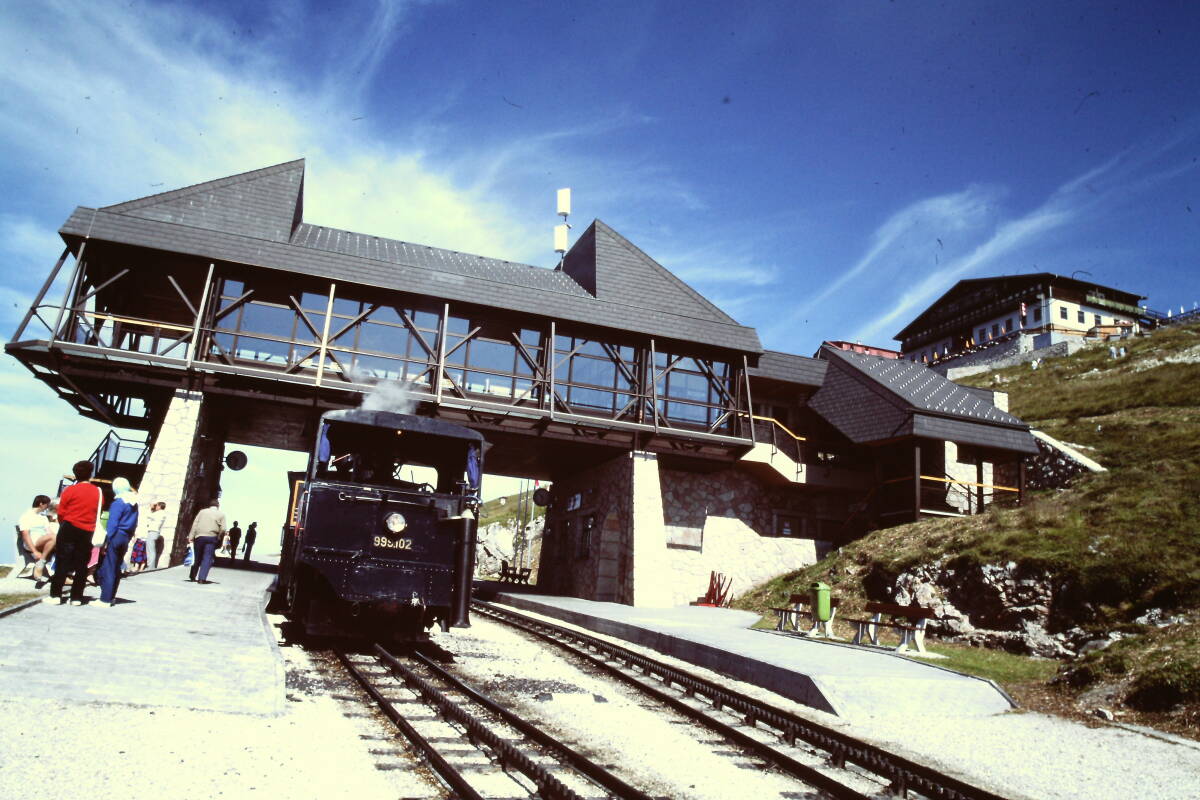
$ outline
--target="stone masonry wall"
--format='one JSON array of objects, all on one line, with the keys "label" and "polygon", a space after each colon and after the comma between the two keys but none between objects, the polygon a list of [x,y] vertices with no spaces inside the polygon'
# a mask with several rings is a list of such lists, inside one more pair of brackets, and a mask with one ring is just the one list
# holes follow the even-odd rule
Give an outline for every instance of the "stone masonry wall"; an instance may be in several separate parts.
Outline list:
[{"label": "stone masonry wall", "polygon": [[223,442],[203,435],[210,415],[206,412],[202,393],[180,390],[175,393],[155,441],[139,490],[140,507],[145,514],[153,502],[160,501],[167,503],[159,566],[170,566],[181,563],[187,548],[187,536],[193,518],[201,503],[207,501],[218,490]]},{"label": "stone masonry wall", "polygon": [[[633,604],[633,561],[631,484],[632,468],[629,454],[624,454],[594,468],[565,477],[556,476],[551,492],[551,504],[547,511],[541,552],[538,586],[555,593],[595,600]],[[590,517],[592,521],[589,546],[585,555],[581,547],[583,525]],[[578,494],[579,506],[569,511],[566,506]]]},{"label": "stone masonry wall", "polygon": [[[813,563],[830,544],[810,538],[773,536],[777,514],[786,513],[813,519],[838,517],[832,500],[793,489],[763,485],[744,472],[732,469],[702,474],[660,468],[653,454],[633,453],[554,482],[542,549],[538,585],[548,591],[589,599],[649,607],[665,607],[690,603],[705,593],[714,570],[732,580],[735,595],[776,576]],[[590,547],[582,548],[583,522],[591,518]],[[577,495],[578,507],[567,510]]]},{"label": "stone masonry wall", "polygon": [[160,547],[160,566],[169,566],[180,562],[175,557],[177,539],[186,540],[190,518],[184,515],[185,506],[194,502],[187,491],[192,454],[203,398],[200,393],[179,390],[175,393],[154,444],[139,490],[141,512],[145,514],[154,502],[166,502],[166,520],[162,531],[163,541]]},{"label": "stone masonry wall", "polygon": [[692,602],[707,591],[711,571],[722,574],[732,581],[731,590],[735,596],[776,576],[816,562],[819,541],[809,538],[773,536],[776,512],[788,512],[816,517],[833,512],[822,498],[757,483],[751,476],[735,469],[706,474],[662,470],[664,523],[668,534],[669,559],[663,584],[671,590],[670,605]]}]

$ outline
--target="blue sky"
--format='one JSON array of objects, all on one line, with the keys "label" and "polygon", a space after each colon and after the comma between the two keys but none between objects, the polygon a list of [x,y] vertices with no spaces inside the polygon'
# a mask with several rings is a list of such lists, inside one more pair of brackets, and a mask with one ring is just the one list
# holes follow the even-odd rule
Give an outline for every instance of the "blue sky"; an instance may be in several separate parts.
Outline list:
[{"label": "blue sky", "polygon": [[[1072,274],[1147,296],[1151,308],[1191,308],[1200,298],[1200,94],[1200,5],[1186,2],[943,2],[566,3],[398,2],[204,4],[54,0],[4,4],[0,17],[0,323],[7,338],[61,250],[55,231],[76,205],[100,206],[305,156],[307,221],[550,267],[555,188],[573,187],[575,231],[600,217],[743,323],[755,326],[768,348],[810,355],[823,339],[842,337],[890,347],[892,335],[960,278],[1039,271]],[[37,476],[88,454],[102,435],[5,358],[0,371],[11,465],[0,469],[5,501],[16,516]]]}]

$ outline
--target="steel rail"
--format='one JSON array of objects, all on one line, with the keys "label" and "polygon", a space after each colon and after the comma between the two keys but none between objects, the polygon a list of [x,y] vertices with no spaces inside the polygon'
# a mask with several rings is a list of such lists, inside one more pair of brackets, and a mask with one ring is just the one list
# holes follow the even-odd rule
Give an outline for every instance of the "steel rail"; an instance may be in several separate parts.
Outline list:
[{"label": "steel rail", "polygon": [[[715,710],[731,709],[741,715],[748,726],[755,727],[760,722],[772,729],[791,747],[799,740],[828,753],[830,762],[839,768],[850,762],[888,781],[890,793],[903,797],[910,791],[939,800],[1006,800],[1001,796],[846,734],[699,677],[613,643],[576,631],[563,628],[476,600],[477,611],[526,630],[542,639],[589,659],[605,670],[641,687],[650,688],[608,664],[580,651],[558,637],[571,638],[617,661],[621,661],[651,677],[657,676],[666,685],[677,684],[689,698],[698,695],[706,697]],[[756,754],[766,748],[768,758],[787,757],[751,738]],[[845,796],[846,787],[837,784],[836,796]],[[821,780],[833,780],[821,774]]]},{"label": "steel rail", "polygon": [[558,753],[564,762],[613,793],[616,797],[634,800],[653,800],[651,796],[631,786],[583,755],[479,692],[456,676],[450,673],[421,653],[415,653],[414,658],[440,678],[477,703],[503,719],[506,723],[537,743]]},{"label": "steel rail", "polygon": [[462,800],[485,800],[467,781],[460,772],[449,763],[424,736],[419,733],[371,683],[365,675],[339,650],[336,655],[346,669],[372,698],[383,712],[410,742],[416,747],[439,776]]},{"label": "steel rail", "polygon": [[506,769],[510,764],[527,777],[538,787],[539,797],[566,800],[584,800],[548,770],[498,734],[484,721],[468,712],[377,644],[374,654],[391,668],[408,686],[419,694],[445,718],[453,720],[464,728],[470,741],[484,743],[496,753],[502,768]]},{"label": "steel rail", "polygon": [[[816,768],[793,759],[742,731],[716,719],[675,696],[633,678],[616,667],[555,637],[559,629],[554,626],[547,626],[548,630],[538,630],[544,623],[537,622],[527,627],[524,620],[517,622],[504,616],[502,611],[499,619],[560,647],[585,660],[607,673],[634,686],[640,691],[678,712],[696,721],[757,756],[774,764],[789,774],[837,798],[848,800],[865,800],[869,797],[828,776]],[[493,609],[485,609],[483,613],[487,614]],[[573,630],[563,632],[574,635]]]}]

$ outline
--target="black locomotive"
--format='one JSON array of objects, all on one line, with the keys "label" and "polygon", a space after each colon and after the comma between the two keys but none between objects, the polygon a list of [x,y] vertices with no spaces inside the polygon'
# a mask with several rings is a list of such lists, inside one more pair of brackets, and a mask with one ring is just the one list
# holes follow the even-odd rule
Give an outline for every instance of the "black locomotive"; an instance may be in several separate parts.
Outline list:
[{"label": "black locomotive", "polygon": [[280,570],[272,603],[311,634],[366,634],[377,638],[418,639],[436,622],[444,629],[469,626],[469,607],[482,472],[483,436],[469,429],[432,418],[357,409],[328,412],[322,416],[317,441],[305,473],[292,473],[292,507],[282,544]]}]

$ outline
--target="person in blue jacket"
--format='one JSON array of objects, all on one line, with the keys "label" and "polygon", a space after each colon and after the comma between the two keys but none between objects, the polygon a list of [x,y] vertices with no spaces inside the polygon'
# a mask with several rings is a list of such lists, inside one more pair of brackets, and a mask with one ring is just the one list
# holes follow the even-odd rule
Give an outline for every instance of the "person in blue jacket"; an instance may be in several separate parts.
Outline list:
[{"label": "person in blue jacket", "polygon": [[138,520],[137,497],[127,479],[119,477],[112,482],[114,498],[110,506],[105,541],[105,552],[99,570],[101,594],[98,604],[104,607],[111,607],[115,601],[117,589],[121,579],[124,557],[132,536],[136,529]]}]

